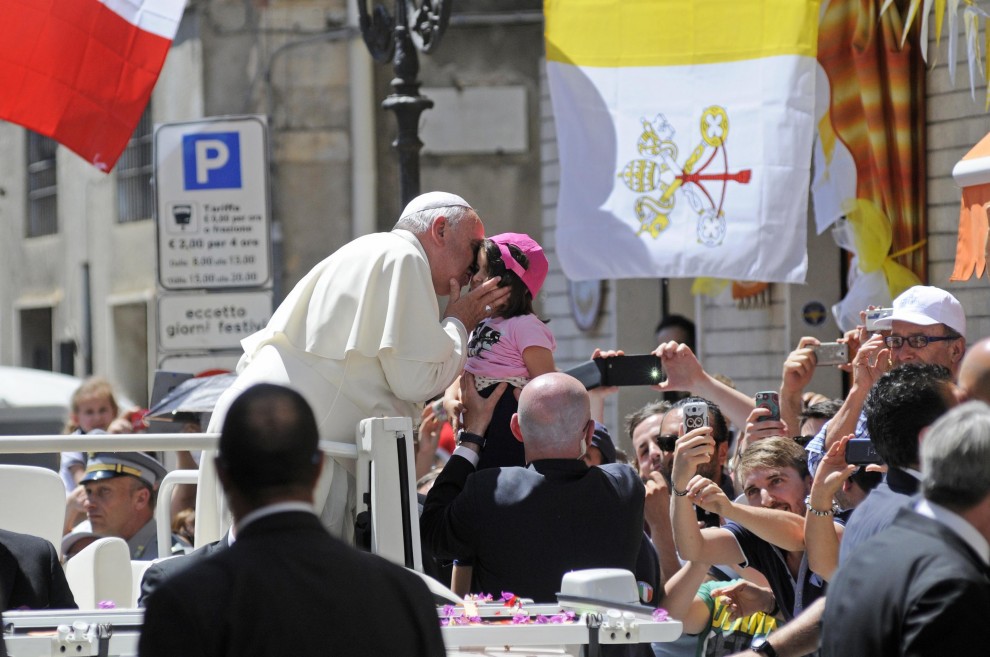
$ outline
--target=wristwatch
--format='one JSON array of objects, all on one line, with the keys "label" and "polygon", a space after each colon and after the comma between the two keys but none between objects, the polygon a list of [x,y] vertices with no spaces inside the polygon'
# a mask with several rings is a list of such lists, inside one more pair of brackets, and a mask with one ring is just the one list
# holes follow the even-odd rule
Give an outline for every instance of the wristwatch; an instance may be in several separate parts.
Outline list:
[{"label": "wristwatch", "polygon": [[482,436],[467,431],[461,428],[457,435],[457,445],[461,445],[463,443],[471,443],[476,445],[482,449],[485,447],[486,439]]},{"label": "wristwatch", "polygon": [[805,499],[805,503],[807,511],[812,514],[819,517],[826,517],[831,516],[833,517],[841,511],[841,509],[837,503],[833,501],[831,508],[827,510],[819,510],[813,507],[810,501],[811,498],[809,494]]},{"label": "wristwatch", "polygon": [[757,647],[752,650],[758,654],[765,655],[768,657],[779,657],[777,652],[773,646],[765,639],[764,642]]}]

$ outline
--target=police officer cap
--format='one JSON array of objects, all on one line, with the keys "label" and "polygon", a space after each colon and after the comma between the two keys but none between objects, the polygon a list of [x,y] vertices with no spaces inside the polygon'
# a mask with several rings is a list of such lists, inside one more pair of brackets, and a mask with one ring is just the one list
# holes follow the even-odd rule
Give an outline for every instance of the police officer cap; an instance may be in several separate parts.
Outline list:
[{"label": "police officer cap", "polygon": [[99,452],[90,455],[81,483],[114,478],[127,475],[135,477],[151,489],[155,489],[157,485],[166,474],[166,470],[161,463],[152,457],[140,452]]}]

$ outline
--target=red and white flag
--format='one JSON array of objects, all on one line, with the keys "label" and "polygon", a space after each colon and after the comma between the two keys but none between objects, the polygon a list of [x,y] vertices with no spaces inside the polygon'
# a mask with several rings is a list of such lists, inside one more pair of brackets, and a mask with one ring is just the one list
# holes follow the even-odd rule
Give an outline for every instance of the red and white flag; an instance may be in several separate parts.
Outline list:
[{"label": "red and white flag", "polygon": [[53,138],[105,172],[111,170],[126,146],[150,98],[184,10],[185,0],[3,0],[0,35],[0,117]]}]

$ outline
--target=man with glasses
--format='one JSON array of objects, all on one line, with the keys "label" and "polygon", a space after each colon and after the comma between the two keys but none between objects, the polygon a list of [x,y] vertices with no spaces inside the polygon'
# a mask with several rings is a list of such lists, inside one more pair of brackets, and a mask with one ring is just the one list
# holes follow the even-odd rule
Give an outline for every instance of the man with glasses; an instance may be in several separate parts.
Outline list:
[{"label": "man with glasses", "polygon": [[914,362],[944,366],[956,376],[966,348],[966,316],[961,304],[953,295],[939,288],[927,286],[914,286],[901,294],[893,301],[893,313],[876,324],[881,332],[869,337],[864,328],[860,330],[861,345],[853,361],[853,382],[849,393],[836,415],[808,445],[809,468],[813,474],[824,453],[843,436],[854,432],[857,438],[869,437],[862,411],[866,397],[874,383],[891,368],[906,363]]}]

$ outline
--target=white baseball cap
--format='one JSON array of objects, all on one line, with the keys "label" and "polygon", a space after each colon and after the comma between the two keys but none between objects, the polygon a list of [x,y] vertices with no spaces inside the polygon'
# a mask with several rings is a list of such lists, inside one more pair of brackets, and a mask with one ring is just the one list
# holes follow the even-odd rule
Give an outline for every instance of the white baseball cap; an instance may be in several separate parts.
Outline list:
[{"label": "white baseball cap", "polygon": [[876,326],[880,329],[890,329],[893,321],[902,321],[924,326],[943,324],[963,337],[966,338],[966,317],[962,306],[954,296],[942,289],[930,286],[914,286],[905,291],[893,301],[893,314],[878,321]]}]

